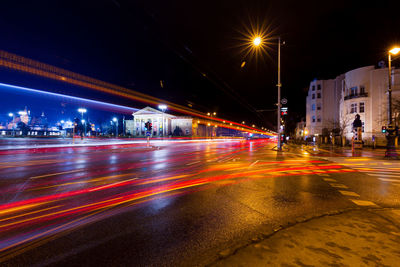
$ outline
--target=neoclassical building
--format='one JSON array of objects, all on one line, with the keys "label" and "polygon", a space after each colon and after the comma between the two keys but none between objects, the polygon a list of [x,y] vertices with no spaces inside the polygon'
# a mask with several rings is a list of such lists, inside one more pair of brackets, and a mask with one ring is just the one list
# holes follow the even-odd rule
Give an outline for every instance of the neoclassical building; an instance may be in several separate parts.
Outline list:
[{"label": "neoclassical building", "polygon": [[175,116],[158,110],[150,107],[146,107],[133,113],[133,120],[125,120],[125,134],[133,136],[142,137],[146,136],[147,130],[145,127],[145,122],[152,122],[152,127],[151,136],[154,137],[169,136],[173,135],[178,136],[197,136],[206,135],[206,133],[202,133],[201,129],[202,127],[197,122],[193,122],[193,118],[186,116]]},{"label": "neoclassical building", "polygon": [[[334,79],[326,80],[317,80],[311,81],[306,102],[306,128],[310,136],[326,135],[328,133],[332,135],[340,134],[345,136],[349,141],[352,137],[352,124],[356,114],[360,115],[363,126],[363,139],[366,143],[371,142],[373,136],[381,145],[385,142],[385,137],[381,130],[382,125],[387,125],[388,115],[388,68],[384,67],[376,68],[373,66],[367,66],[352,70],[338,76]],[[400,70],[392,68],[392,96],[393,100],[400,99]],[[394,110],[394,115],[398,121],[399,111]]]}]

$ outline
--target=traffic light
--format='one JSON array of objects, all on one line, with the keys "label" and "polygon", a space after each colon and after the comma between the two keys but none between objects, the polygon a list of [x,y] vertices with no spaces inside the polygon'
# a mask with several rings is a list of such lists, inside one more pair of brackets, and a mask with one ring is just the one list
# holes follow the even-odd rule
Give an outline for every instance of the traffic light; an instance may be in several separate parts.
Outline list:
[{"label": "traffic light", "polygon": [[152,123],[150,122],[148,122],[149,126],[148,130],[149,129],[150,132],[152,129]]},{"label": "traffic light", "polygon": [[149,122],[147,122],[146,121],[145,126],[146,131],[149,130]]},{"label": "traffic light", "polygon": [[387,131],[386,127],[387,126],[382,126],[382,133],[386,133],[386,129]]}]

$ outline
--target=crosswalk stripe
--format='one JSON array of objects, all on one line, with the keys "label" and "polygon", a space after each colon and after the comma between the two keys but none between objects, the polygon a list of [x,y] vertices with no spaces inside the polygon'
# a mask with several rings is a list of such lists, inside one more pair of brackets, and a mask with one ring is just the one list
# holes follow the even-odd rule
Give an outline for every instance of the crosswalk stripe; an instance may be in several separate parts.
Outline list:
[{"label": "crosswalk stripe", "polygon": [[360,197],[360,195],[354,192],[342,190],[337,190],[342,194],[348,196]]},{"label": "crosswalk stripe", "polygon": [[351,201],[357,205],[362,206],[377,206],[376,204],[370,201],[361,200],[355,199],[350,199]]},{"label": "crosswalk stripe", "polygon": [[348,187],[342,184],[338,184],[330,183],[331,186],[337,188],[349,189],[348,188]]},{"label": "crosswalk stripe", "polygon": [[394,179],[380,178],[378,178],[379,180],[387,182],[395,182],[400,183],[400,180]]},{"label": "crosswalk stripe", "polygon": [[399,177],[400,179],[400,175],[394,174],[388,174],[376,173],[372,173],[366,172],[367,174],[371,176],[386,177]]}]

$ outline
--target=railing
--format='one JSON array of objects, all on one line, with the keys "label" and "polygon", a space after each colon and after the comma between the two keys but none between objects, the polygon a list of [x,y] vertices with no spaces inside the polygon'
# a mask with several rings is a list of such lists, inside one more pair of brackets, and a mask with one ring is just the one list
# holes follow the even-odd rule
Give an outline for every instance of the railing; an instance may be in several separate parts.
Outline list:
[{"label": "railing", "polygon": [[351,94],[349,95],[344,97],[344,101],[345,100],[356,98],[363,97],[368,97],[368,93],[366,92],[364,93],[355,94]]}]

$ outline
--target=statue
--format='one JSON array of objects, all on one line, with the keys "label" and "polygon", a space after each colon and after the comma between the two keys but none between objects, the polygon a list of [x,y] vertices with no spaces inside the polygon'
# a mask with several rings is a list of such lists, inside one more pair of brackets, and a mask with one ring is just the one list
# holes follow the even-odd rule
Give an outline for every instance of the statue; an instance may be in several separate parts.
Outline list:
[{"label": "statue", "polygon": [[353,122],[353,130],[357,130],[358,127],[362,127],[362,121],[360,119],[360,115],[358,114],[356,114],[355,119]]}]

